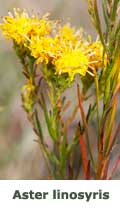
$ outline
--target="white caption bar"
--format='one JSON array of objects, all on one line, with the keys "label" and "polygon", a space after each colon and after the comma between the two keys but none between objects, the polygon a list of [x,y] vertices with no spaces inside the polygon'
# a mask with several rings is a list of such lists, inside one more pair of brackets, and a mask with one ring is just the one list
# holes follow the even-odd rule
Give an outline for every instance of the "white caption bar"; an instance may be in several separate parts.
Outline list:
[{"label": "white caption bar", "polygon": [[84,210],[91,209],[95,209],[99,210],[106,209],[113,210],[113,208],[119,209],[120,191],[120,181],[48,181],[29,181],[0,181],[0,204],[2,209],[9,210],[7,209],[18,210],[27,209],[31,210],[35,209],[48,210],[65,209],[70,210],[79,209]]}]

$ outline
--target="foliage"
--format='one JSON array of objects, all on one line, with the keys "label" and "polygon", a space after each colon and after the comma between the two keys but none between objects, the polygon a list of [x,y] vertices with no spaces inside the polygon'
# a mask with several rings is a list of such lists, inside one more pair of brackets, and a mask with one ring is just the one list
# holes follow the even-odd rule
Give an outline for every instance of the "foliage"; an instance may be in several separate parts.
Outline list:
[{"label": "foliage", "polygon": [[[80,163],[77,171],[74,166],[76,161],[74,157],[78,154],[78,162],[82,162],[85,179],[111,179],[114,171],[117,167],[119,163],[120,157],[117,158],[111,170],[110,175],[108,175],[108,169],[112,150],[120,130],[118,125],[114,135],[113,127],[114,129],[117,100],[117,94],[120,87],[120,75],[119,71],[120,61],[120,25],[118,17],[119,1],[117,0],[111,1],[107,0],[102,2],[104,18],[107,30],[103,32],[101,25],[101,21],[99,16],[97,2],[96,0],[88,0],[88,9],[93,23],[98,33],[98,39],[93,42],[89,35],[86,37],[81,29],[77,31],[68,24],[62,25],[60,21],[50,20],[48,13],[41,18],[32,14],[30,17],[25,10],[15,9],[13,14],[9,13],[0,25],[0,27],[5,37],[13,40],[14,49],[23,66],[23,73],[26,78],[26,83],[22,89],[22,97],[23,107],[26,112],[34,130],[41,150],[49,173],[49,178],[54,179],[74,179],[79,177],[79,172]],[[63,97],[64,91],[70,88],[75,79],[77,73],[79,76],[79,80],[82,86],[82,91],[80,91],[80,85],[77,83],[77,89],[78,103],[74,108],[73,113],[65,120],[64,115],[69,106],[69,101]],[[89,124],[92,118],[96,115],[97,131],[97,152],[98,156],[96,160],[90,141]],[[46,123],[53,145],[52,151],[47,144],[43,131],[42,123],[39,114],[39,108],[43,111]],[[79,124],[76,125],[76,130],[73,138],[68,140],[68,131],[70,126],[78,111],[78,107],[80,109],[81,117]],[[84,109],[84,99],[90,105],[87,114]],[[47,88],[43,90],[41,86],[43,80],[47,83]],[[48,95],[51,106],[48,109],[46,94]],[[90,98],[95,95],[95,100],[91,105]],[[100,103],[102,103],[102,111],[100,111]],[[80,145],[79,155],[77,151]],[[93,176],[90,173],[92,168]],[[90,90],[90,96],[87,94]]]}]

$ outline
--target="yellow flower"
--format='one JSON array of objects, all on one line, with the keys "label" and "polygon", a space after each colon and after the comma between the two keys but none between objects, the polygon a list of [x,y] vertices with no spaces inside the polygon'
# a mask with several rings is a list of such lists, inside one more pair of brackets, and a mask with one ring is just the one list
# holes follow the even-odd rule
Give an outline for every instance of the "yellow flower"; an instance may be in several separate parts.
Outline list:
[{"label": "yellow flower", "polygon": [[60,28],[54,36],[54,37],[47,36],[41,37],[33,36],[30,43],[29,48],[33,57],[37,59],[37,63],[49,63],[49,62],[53,64],[55,68],[56,74],[61,74],[68,73],[68,77],[69,75],[71,82],[76,74],[78,73],[85,77],[86,72],[88,69],[89,64],[87,56],[83,46],[86,41],[84,41],[83,37],[82,37],[79,32],[79,40],[77,33],[75,36],[74,31],[75,30],[68,25],[64,25],[64,26]]},{"label": "yellow flower", "polygon": [[[31,17],[27,14],[25,10],[15,9],[13,15],[9,12],[9,16],[5,17],[4,23],[0,24],[0,28],[1,28],[5,37],[13,39],[19,47],[23,48],[23,46],[29,50],[31,54],[35,59],[37,64],[40,63],[50,64],[54,65],[56,74],[63,74],[67,73],[71,81],[73,80],[74,76],[78,73],[83,76],[85,76],[87,71],[91,73],[93,72],[88,70],[93,68],[97,69],[103,66],[107,60],[106,55],[103,63],[103,47],[100,41],[98,41],[91,43],[84,39],[82,34],[80,30],[77,31],[72,27],[68,24],[61,26],[58,22],[48,20],[45,16],[41,19],[33,15]],[[31,85],[29,90],[30,81],[28,83],[26,89],[25,94],[27,99],[31,93]]]},{"label": "yellow flower", "polygon": [[37,16],[36,18],[33,14],[30,18],[29,16],[24,9],[24,11],[22,11],[18,9],[14,9],[14,14],[13,16],[10,12],[9,15],[4,18],[4,22],[0,24],[0,27],[3,32],[3,33],[7,39],[11,38],[12,39],[18,44],[24,43],[25,42],[31,38],[31,36],[43,36],[47,34],[51,31],[51,22],[47,20],[47,19],[43,17],[43,19],[39,19]]},{"label": "yellow flower", "polygon": [[34,36],[36,37],[32,37],[31,42],[29,48],[31,52],[31,54],[35,59],[36,57],[37,63],[40,63],[45,62],[46,64],[54,58],[57,54],[59,50],[59,46],[56,45],[56,43],[55,39],[54,39],[50,37],[41,37],[41,38]]},{"label": "yellow flower", "polygon": [[63,38],[67,38],[66,37],[70,40],[74,39],[74,35],[75,29],[71,27],[70,26],[69,24],[65,24],[64,26],[60,28],[60,33]]},{"label": "yellow flower", "polygon": [[65,25],[64,26],[60,28],[59,33],[59,35],[57,35],[61,38],[59,39],[63,39],[61,40],[66,42],[66,44],[70,44],[75,45],[77,40],[77,36],[75,36],[75,29],[69,26],[71,25],[67,24]]},{"label": "yellow flower", "polygon": [[103,47],[100,41],[96,41],[96,42],[91,43],[93,44],[88,44],[86,51],[88,54],[89,61],[91,69],[92,68],[93,68],[97,69],[102,67],[104,63],[105,66],[106,64],[106,57],[105,55],[105,59],[103,63]]},{"label": "yellow flower", "polygon": [[81,47],[81,46],[85,40],[84,41],[82,31],[81,29],[76,31],[75,32],[75,28],[70,26],[70,24],[67,24],[63,25],[63,27],[60,27],[60,28],[57,35],[59,39],[60,42],[65,43],[63,44],[70,48],[76,48]]},{"label": "yellow flower", "polygon": [[56,30],[54,34],[48,36],[40,37],[36,36],[32,36],[29,46],[28,46],[31,52],[31,54],[37,61],[37,63],[41,63],[43,62],[47,63],[50,62],[54,64],[55,60],[61,57],[64,53],[70,51],[68,50],[73,50],[79,48],[83,41],[83,39],[81,35],[78,40],[78,35],[74,35],[74,29],[72,28],[68,25],[63,25],[65,26],[59,28],[59,30]]},{"label": "yellow flower", "polygon": [[69,53],[65,53],[59,58],[55,61],[56,72],[57,74],[61,74],[68,73],[69,76],[71,81],[74,79],[75,74],[79,73],[80,75],[85,76],[86,72],[87,72],[88,66],[89,64],[88,59],[85,55],[84,52],[83,52],[79,49],[75,50],[74,50],[67,52]]}]

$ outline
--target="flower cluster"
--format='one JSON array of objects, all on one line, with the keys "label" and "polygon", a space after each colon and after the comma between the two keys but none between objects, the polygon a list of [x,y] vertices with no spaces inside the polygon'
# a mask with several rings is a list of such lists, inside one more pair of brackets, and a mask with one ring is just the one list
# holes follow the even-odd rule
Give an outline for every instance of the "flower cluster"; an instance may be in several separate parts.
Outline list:
[{"label": "flower cluster", "polygon": [[[117,157],[111,169],[110,159],[112,153],[114,156],[114,148],[120,132],[120,123],[116,123],[117,102],[118,92],[120,89],[120,26],[118,14],[119,6],[119,0],[105,2],[103,9],[103,18],[106,26],[103,34],[103,29],[97,3],[97,0],[87,0],[88,4],[88,9],[93,23],[99,38],[95,41],[81,29],[77,30],[68,23],[64,24],[57,20],[51,20],[48,13],[42,17],[33,14],[29,15],[25,10],[15,9],[13,14],[9,13],[0,24],[0,27],[6,39],[11,39],[13,42],[14,49],[23,67],[23,73],[27,81],[22,90],[22,104],[35,133],[45,162],[49,173],[49,178],[60,179],[72,179],[79,178],[80,174],[80,167],[83,170],[86,180],[93,179],[98,180],[111,179],[114,172],[120,162],[120,156]],[[70,101],[64,91],[70,87],[75,78],[76,74],[80,75],[79,79],[81,83],[77,82],[77,92],[74,96],[78,98],[77,104],[74,100]],[[94,148],[90,134],[94,123],[97,135],[92,135],[95,139],[96,143]],[[43,122],[42,122],[44,115],[45,124],[48,130],[47,135],[52,141],[49,145],[45,137],[45,130]],[[78,123],[79,116],[75,117],[78,112],[78,107],[80,112],[80,118]],[[76,124],[69,136],[69,132],[72,126]],[[87,101],[87,107],[84,107],[84,101]],[[80,146],[80,153],[77,146]],[[42,111],[43,116],[39,115]]]},{"label": "flower cluster", "polygon": [[50,33],[51,29],[51,22],[49,21],[48,20],[46,16],[45,16],[41,19],[33,15],[30,18],[29,16],[26,12],[25,10],[15,9],[14,8],[14,13],[13,15],[10,11],[8,17],[7,15],[4,19],[4,23],[0,24],[0,28],[2,29],[3,33],[7,39],[11,38],[12,39],[19,45],[19,44],[23,44],[25,43],[28,38],[29,40],[32,36],[36,36],[38,35],[42,36],[48,33]]},{"label": "flower cluster", "polygon": [[98,41],[91,43],[86,39],[84,38],[81,30],[76,31],[68,24],[61,26],[60,22],[58,21],[49,20],[47,15],[43,16],[43,18],[38,18],[40,17],[35,15],[29,16],[25,10],[21,11],[20,9],[14,9],[14,15],[10,14],[4,18],[4,22],[0,24],[0,28],[2,29],[3,33],[7,39],[9,38],[13,40],[16,44],[18,46],[27,49],[30,53],[31,56],[35,58],[37,65],[38,63],[47,64],[51,64],[54,68],[54,75],[62,75],[67,74],[70,81],[73,81],[74,77],[77,73],[85,77],[87,71],[92,71],[94,67],[96,69],[102,67],[103,48],[101,43],[102,42]]}]

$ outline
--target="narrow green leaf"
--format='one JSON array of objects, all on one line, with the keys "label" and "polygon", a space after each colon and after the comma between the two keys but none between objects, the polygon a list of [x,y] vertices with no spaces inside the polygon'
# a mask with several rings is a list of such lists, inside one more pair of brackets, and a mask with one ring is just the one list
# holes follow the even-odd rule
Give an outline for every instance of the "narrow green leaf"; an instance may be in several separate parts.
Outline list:
[{"label": "narrow green leaf", "polygon": [[44,144],[43,141],[43,136],[42,129],[39,119],[37,110],[35,110],[35,118],[36,122],[35,120],[37,128],[39,135],[40,138],[43,144]]}]

